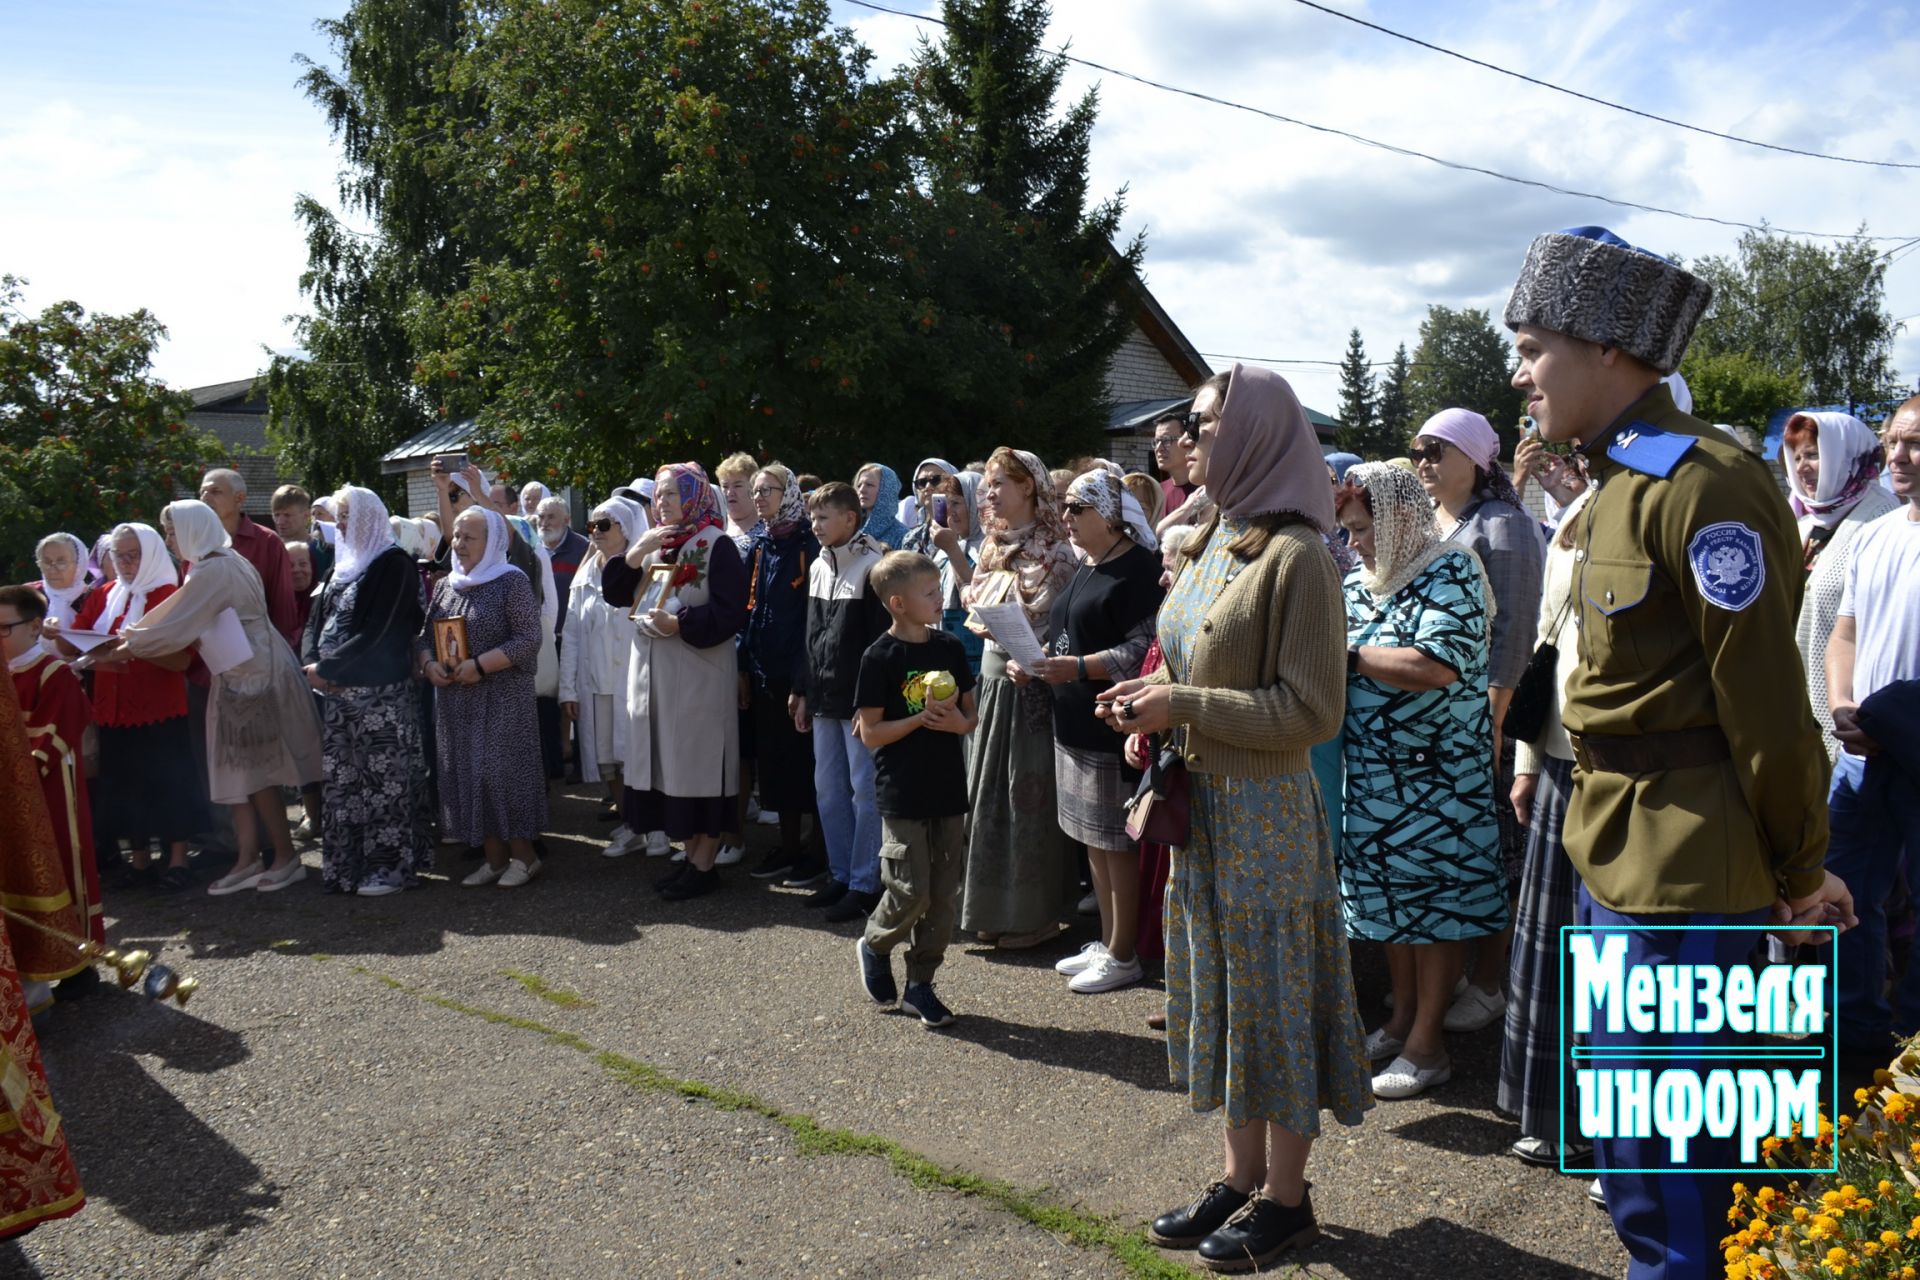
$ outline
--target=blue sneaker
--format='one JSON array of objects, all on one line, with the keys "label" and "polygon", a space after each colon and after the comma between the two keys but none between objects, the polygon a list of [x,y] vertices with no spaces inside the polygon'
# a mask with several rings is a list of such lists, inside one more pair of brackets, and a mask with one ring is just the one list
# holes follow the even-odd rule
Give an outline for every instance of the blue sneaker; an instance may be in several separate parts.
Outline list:
[{"label": "blue sneaker", "polygon": [[947,1027],[957,1021],[956,1016],[939,1000],[930,983],[920,982],[909,982],[900,1005],[908,1011],[919,1016],[924,1026],[931,1028]]},{"label": "blue sneaker", "polygon": [[878,955],[872,951],[862,937],[856,940],[856,946],[862,986],[870,998],[883,1007],[891,1007],[898,1001],[899,995],[892,969],[890,957]]}]

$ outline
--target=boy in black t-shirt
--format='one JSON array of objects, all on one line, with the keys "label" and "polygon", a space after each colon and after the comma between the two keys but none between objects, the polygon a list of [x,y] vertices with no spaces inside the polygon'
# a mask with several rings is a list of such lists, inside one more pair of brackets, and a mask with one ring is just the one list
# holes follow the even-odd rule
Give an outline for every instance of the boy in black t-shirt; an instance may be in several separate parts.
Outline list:
[{"label": "boy in black t-shirt", "polygon": [[[961,641],[938,628],[944,604],[937,565],[918,553],[898,551],[886,555],[871,571],[870,584],[892,618],[891,626],[863,655],[855,688],[859,734],[875,760],[875,784],[882,825],[881,874],[884,890],[857,945],[863,988],[880,1005],[900,1003],[930,1027],[949,1026],[956,1018],[935,996],[932,981],[955,928],[964,866],[967,793],[962,737],[975,726],[974,679]],[[907,983],[903,997],[897,991],[889,954],[907,942]]]}]

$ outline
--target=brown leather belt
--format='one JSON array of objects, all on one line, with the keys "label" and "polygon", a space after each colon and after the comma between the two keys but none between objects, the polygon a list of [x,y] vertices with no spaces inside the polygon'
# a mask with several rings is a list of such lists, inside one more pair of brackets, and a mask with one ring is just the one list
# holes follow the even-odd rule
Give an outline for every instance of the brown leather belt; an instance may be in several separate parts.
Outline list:
[{"label": "brown leather belt", "polygon": [[1604,735],[1570,735],[1576,762],[1582,770],[1632,775],[1647,774],[1710,765],[1730,758],[1730,748],[1720,726],[1705,727],[1641,735],[1614,736]]}]

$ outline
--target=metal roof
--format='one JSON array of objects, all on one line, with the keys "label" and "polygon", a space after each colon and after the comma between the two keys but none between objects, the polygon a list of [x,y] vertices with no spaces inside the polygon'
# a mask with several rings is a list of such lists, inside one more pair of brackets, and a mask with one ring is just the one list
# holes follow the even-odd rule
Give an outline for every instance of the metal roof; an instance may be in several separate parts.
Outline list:
[{"label": "metal roof", "polygon": [[382,474],[395,474],[423,468],[433,455],[465,451],[477,419],[467,418],[456,422],[441,422],[432,425],[385,453],[380,459]]}]

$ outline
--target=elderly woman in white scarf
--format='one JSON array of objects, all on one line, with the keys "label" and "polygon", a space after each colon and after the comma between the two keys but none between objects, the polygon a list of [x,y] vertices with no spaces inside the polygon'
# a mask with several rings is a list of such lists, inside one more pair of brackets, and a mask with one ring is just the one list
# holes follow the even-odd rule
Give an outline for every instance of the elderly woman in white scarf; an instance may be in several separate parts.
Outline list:
[{"label": "elderly woman in white scarf", "polygon": [[1499,933],[1508,924],[1508,899],[1495,813],[1491,714],[1486,692],[1494,601],[1474,552],[1439,538],[1421,480],[1387,463],[1353,467],[1336,500],[1338,516],[1363,564],[1344,583],[1348,628],[1348,701],[1344,732],[1345,794],[1344,841],[1338,862],[1343,909],[1350,936],[1386,943],[1395,1000],[1392,1015],[1364,1044],[1371,1061],[1390,1060],[1372,1086],[1380,1099],[1410,1098],[1451,1078],[1443,1023],[1464,963],[1466,940]]},{"label": "elderly woman in white scarf", "polygon": [[74,535],[60,531],[42,538],[36,546],[35,558],[42,575],[41,580],[27,584],[40,592],[48,600],[47,620],[63,626],[71,624],[83,600],[97,585],[88,568],[89,555],[86,545]]},{"label": "elderly woman in white scarf", "polygon": [[303,643],[308,683],[321,695],[325,773],[321,826],[323,888],[328,892],[380,897],[418,884],[418,874],[432,865],[425,755],[412,675],[412,649],[424,616],[424,600],[414,556],[397,545],[385,503],[371,490],[349,485],[335,493],[336,556],[330,576],[316,594]]},{"label": "elderly woman in white scarf", "polygon": [[543,636],[552,637],[525,571],[507,562],[510,529],[501,513],[475,505],[466,508],[454,519],[450,545],[452,571],[437,585],[417,647],[422,673],[435,690],[436,747],[443,836],[484,851],[485,863],[462,881],[468,886],[520,887],[542,870],[533,845],[547,818],[546,780],[538,751],[528,749],[538,738],[534,677]]},{"label": "elderly woman in white scarf", "polygon": [[[592,549],[572,579],[560,648],[558,696],[563,716],[577,727],[580,774],[587,786],[597,781],[606,787],[611,815],[619,817],[628,724],[624,704],[636,626],[628,611],[607,604],[601,587],[605,564],[623,555],[649,528],[649,520],[637,505],[617,496],[597,505],[588,516],[587,531]],[[642,847],[645,838],[621,821],[613,828],[604,857],[622,857]],[[667,843],[662,832],[658,844]]]},{"label": "elderly woman in white scarf", "polygon": [[1792,415],[1785,425],[1784,440],[1791,505],[1797,518],[1805,552],[1806,587],[1796,630],[1796,642],[1803,657],[1812,708],[1830,759],[1837,753],[1826,682],[1825,651],[1838,614],[1852,539],[1864,526],[1899,506],[1894,496],[1875,482],[1885,466],[1885,453],[1878,435],[1853,415],[1834,412],[1803,412]]},{"label": "elderly woman in white scarf", "polygon": [[985,641],[964,624],[968,611],[961,594],[971,585],[986,533],[979,509],[978,495],[983,478],[979,473],[946,471],[938,458],[921,463],[916,475],[917,522],[908,533],[902,548],[928,556],[940,570],[943,605],[942,628],[959,639],[977,676]]},{"label": "elderly woman in white scarf", "polygon": [[[182,558],[193,568],[174,599],[125,629],[116,647],[133,657],[151,660],[174,655],[196,645],[213,679],[207,705],[209,793],[213,803],[228,806],[235,830],[237,853],[235,867],[208,887],[212,895],[281,890],[306,875],[295,852],[279,788],[309,786],[323,778],[319,725],[309,690],[294,653],[271,623],[261,579],[250,563],[235,552],[219,516],[205,503],[189,500],[170,503],[164,514]],[[270,864],[262,861],[263,831],[273,856]]]}]

